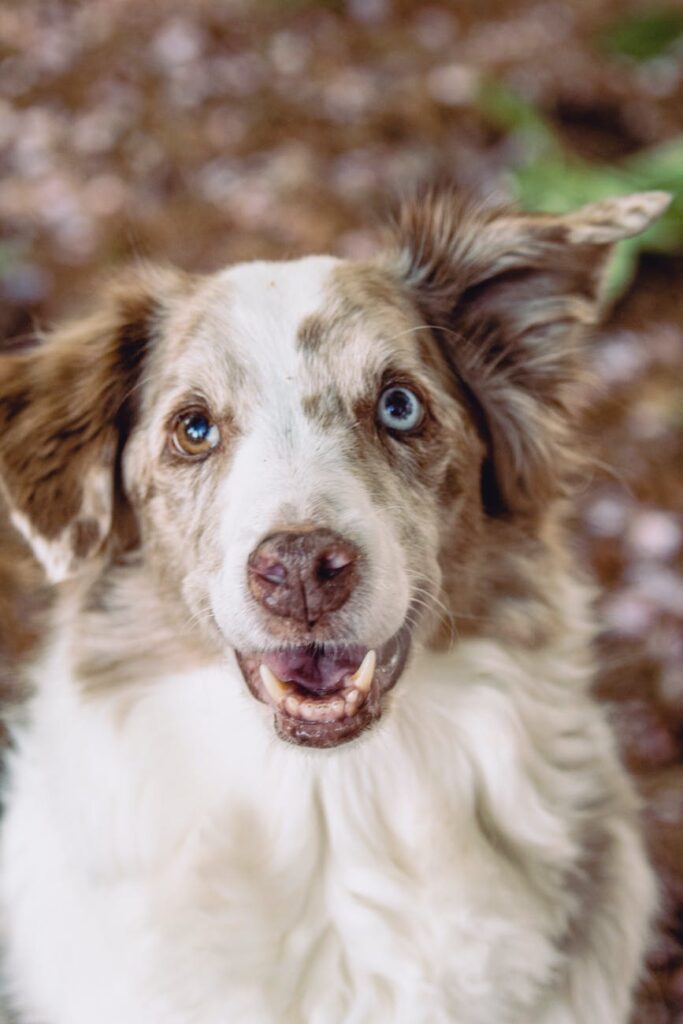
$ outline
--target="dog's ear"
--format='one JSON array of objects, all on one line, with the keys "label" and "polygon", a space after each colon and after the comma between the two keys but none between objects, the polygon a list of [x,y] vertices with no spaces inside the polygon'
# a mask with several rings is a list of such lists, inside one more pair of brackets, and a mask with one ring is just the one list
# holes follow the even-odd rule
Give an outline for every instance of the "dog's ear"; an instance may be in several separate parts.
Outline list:
[{"label": "dog's ear", "polygon": [[0,478],[10,506],[12,520],[28,540],[51,580],[56,582],[74,573],[82,560],[102,550],[112,535],[117,463],[135,413],[136,388],[150,344],[159,330],[168,301],[182,286],[182,277],[170,271],[129,272],[105,288],[94,313],[53,332],[33,349],[0,356]]},{"label": "dog's ear", "polygon": [[505,209],[487,209],[458,199],[451,191],[437,191],[403,207],[396,224],[397,244],[389,263],[408,287],[426,323],[431,326],[449,364],[471,394],[489,443],[490,457],[485,469],[483,491],[488,510],[502,513],[537,508],[563,489],[571,456],[566,437],[580,374],[581,330],[598,319],[605,265],[613,243],[642,231],[660,215],[671,200],[667,193],[653,192],[620,197],[592,204],[566,216],[528,215]]}]

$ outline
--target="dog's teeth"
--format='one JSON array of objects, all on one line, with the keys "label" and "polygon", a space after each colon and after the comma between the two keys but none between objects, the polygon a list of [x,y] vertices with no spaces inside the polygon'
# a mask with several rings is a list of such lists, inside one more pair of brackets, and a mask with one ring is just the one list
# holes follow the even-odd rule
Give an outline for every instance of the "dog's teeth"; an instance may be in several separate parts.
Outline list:
[{"label": "dog's teeth", "polygon": [[361,693],[358,689],[354,688],[346,693],[345,699],[344,710],[347,717],[353,717],[364,702],[366,694]]},{"label": "dog's teeth", "polygon": [[287,712],[290,716],[312,722],[337,722],[345,716],[353,716],[364,702],[370,690],[374,676],[376,661],[375,651],[368,651],[357,671],[348,680],[348,686],[342,695],[324,700],[304,700],[292,685],[281,681],[265,663],[261,663],[259,670],[262,682],[268,696],[276,707]]},{"label": "dog's teeth", "polygon": [[284,706],[286,711],[291,715],[292,715],[298,718],[301,704],[300,698],[294,695],[288,695],[285,699]]},{"label": "dog's teeth", "polygon": [[268,694],[276,705],[280,705],[290,693],[291,687],[281,681],[265,663],[261,663],[259,670],[262,682]]},{"label": "dog's teeth", "polygon": [[332,720],[338,720],[343,717],[345,710],[345,702],[340,697],[330,701],[329,710]]},{"label": "dog's teeth", "polygon": [[376,662],[376,655],[374,650],[369,650],[365,656],[359,668],[355,674],[350,677],[349,681],[354,688],[364,695],[368,694],[374,677]]},{"label": "dog's teeth", "polygon": [[315,704],[311,701],[307,701],[300,704],[300,714],[305,720],[312,721],[316,721],[318,718],[318,712],[319,710]]}]

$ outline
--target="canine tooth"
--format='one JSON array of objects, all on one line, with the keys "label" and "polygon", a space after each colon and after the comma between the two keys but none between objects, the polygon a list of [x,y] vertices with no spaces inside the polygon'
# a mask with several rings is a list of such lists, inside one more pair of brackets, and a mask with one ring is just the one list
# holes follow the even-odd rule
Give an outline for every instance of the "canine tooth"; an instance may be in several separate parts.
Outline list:
[{"label": "canine tooth", "polygon": [[346,696],[346,703],[353,705],[359,701],[361,694],[358,689],[354,688],[355,689],[350,690]]},{"label": "canine tooth", "polygon": [[279,679],[265,663],[261,663],[259,669],[262,682],[268,694],[277,705],[281,704],[284,699],[290,692],[290,687]]},{"label": "canine tooth", "polygon": [[366,654],[358,670],[349,680],[352,685],[364,695],[367,695],[370,689],[375,672],[376,662],[376,655],[374,650],[369,650]]}]

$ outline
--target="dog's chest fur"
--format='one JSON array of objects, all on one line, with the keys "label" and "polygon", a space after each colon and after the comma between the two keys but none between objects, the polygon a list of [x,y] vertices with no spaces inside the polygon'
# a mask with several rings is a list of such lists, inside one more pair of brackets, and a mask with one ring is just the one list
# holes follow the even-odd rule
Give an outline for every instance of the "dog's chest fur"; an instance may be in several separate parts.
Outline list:
[{"label": "dog's chest fur", "polygon": [[169,678],[133,698],[116,694],[107,708],[75,698],[72,680],[59,676],[68,637],[41,669],[53,673],[51,696],[39,697],[15,767],[13,796],[5,838],[5,886],[14,921],[14,975],[36,974],[34,1015],[50,1006],[52,1022],[96,1019],[100,1022],[287,1022],[454,1021],[470,1024],[526,1021],[566,956],[586,891],[578,881],[580,850],[602,839],[594,808],[611,814],[615,797],[603,792],[593,737],[606,747],[601,772],[615,771],[606,734],[593,704],[576,699],[581,673],[560,649],[531,658],[492,642],[464,643],[454,655],[421,656],[405,679],[386,723],[353,749],[307,753],[283,745],[258,721],[263,711],[245,696],[231,663]]}]

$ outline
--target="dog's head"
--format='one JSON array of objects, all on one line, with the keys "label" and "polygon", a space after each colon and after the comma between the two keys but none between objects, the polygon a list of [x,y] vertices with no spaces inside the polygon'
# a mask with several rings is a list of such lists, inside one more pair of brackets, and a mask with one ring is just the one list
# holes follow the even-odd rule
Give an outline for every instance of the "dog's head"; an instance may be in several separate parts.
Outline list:
[{"label": "dog's head", "polygon": [[127,549],[137,548],[149,573],[215,649],[235,652],[250,691],[273,709],[276,729],[287,741],[330,747],[355,737],[381,714],[384,695],[398,680],[415,637],[434,637],[445,623],[464,629],[485,612],[502,545],[534,542],[549,506],[565,489],[572,462],[566,432],[578,370],[577,353],[581,329],[596,318],[602,269],[611,244],[646,227],[665,207],[667,196],[652,193],[610,200],[562,217],[524,215],[465,206],[444,191],[402,210],[392,250],[369,265],[315,257],[292,262],[243,264],[202,279],[169,271],[137,272],[105,291],[95,315],[60,330],[34,351],[5,357],[0,364],[0,467],[15,520],[54,579],[97,565],[102,572]]}]

